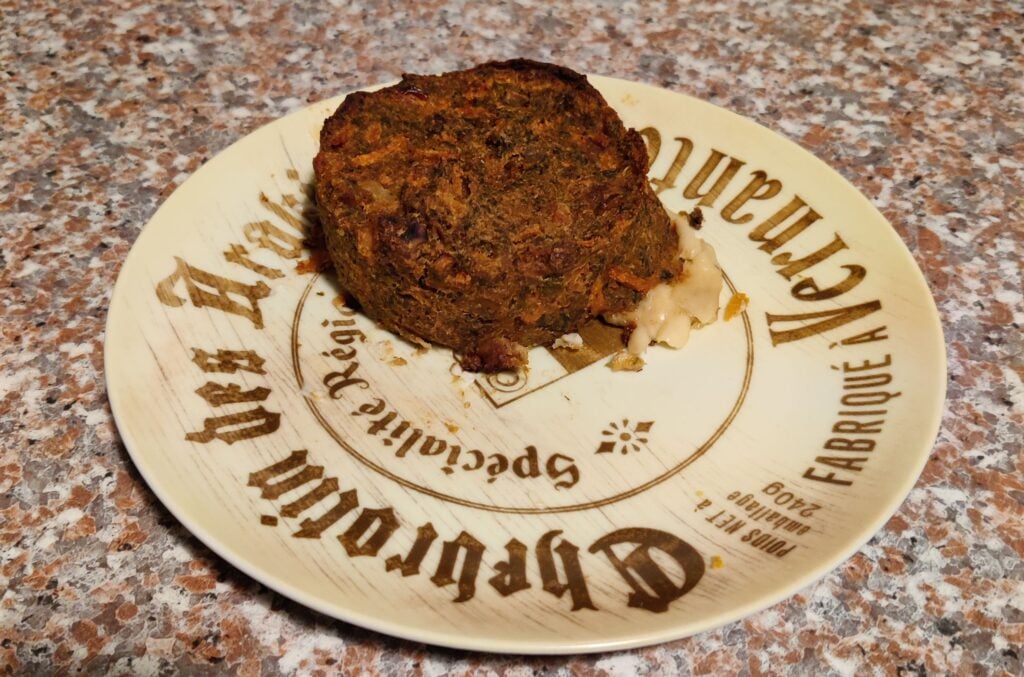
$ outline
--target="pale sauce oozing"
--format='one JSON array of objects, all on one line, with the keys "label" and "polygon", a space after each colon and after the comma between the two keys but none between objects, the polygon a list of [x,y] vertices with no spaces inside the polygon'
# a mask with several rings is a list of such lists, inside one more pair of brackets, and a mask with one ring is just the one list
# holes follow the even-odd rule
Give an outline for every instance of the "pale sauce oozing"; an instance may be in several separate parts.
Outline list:
[{"label": "pale sauce oozing", "polygon": [[688,340],[691,329],[713,323],[717,318],[723,279],[713,248],[701,239],[686,217],[668,212],[679,234],[679,254],[686,262],[680,280],[659,284],[650,290],[633,311],[605,315],[604,320],[619,326],[635,326],[630,336],[627,349],[632,355],[641,356],[651,343],[661,343],[674,348],[681,348]]}]

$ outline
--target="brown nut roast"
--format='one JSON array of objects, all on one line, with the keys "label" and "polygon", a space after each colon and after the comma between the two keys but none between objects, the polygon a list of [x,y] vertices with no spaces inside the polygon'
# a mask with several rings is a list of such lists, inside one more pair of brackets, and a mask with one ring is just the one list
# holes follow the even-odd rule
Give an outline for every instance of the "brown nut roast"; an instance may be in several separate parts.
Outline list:
[{"label": "brown nut roast", "polygon": [[404,75],[400,83],[375,92],[350,94],[323,126],[314,164],[319,211],[329,251],[341,285],[382,326],[408,338],[418,338],[454,349],[466,370],[495,371],[524,365],[525,347],[548,344],[599,314],[629,310],[656,284],[681,275],[677,232],[646,181],[647,155],[641,135],[628,129],[584,76],[560,66],[516,59],[436,76]]}]

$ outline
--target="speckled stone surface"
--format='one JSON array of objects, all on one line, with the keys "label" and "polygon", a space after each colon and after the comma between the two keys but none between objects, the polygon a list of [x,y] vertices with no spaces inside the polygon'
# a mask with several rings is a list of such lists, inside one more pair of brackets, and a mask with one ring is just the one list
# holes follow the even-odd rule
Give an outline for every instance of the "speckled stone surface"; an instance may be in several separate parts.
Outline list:
[{"label": "speckled stone surface", "polygon": [[[1021,262],[1024,253],[1024,7],[1019,2],[853,3],[725,2],[680,6],[650,3],[497,3],[487,8],[466,2],[381,3],[301,2],[247,9],[248,3],[2,1],[0,28],[0,441],[0,673],[258,673],[607,674],[1021,674],[1024,669],[1024,356]],[[315,614],[269,591],[221,561],[186,532],[155,499],[132,466],[114,428],[104,392],[102,346],[107,305],[119,267],[144,223],[164,198],[206,159],[263,123],[344,90],[391,79],[404,71],[435,72],[511,55],[553,60],[576,69],[654,83],[723,105],[795,140],[838,169],[886,214],[912,251],[935,293],[948,340],[949,396],[937,447],[914,491],[881,533],[844,565],[788,601],[712,632],[658,647],[590,657],[523,659],[440,650],[380,636]]]}]

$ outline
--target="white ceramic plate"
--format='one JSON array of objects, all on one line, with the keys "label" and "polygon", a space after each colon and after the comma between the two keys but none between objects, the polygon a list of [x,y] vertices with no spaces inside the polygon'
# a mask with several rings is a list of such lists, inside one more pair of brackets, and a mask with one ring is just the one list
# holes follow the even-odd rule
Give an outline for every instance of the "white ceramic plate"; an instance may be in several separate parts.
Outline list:
[{"label": "white ceramic plate", "polygon": [[171,196],[146,226],[123,267],[111,304],[105,348],[109,396],[125,445],[150,486],[182,523],[233,565],[282,594],[331,616],[390,634],[439,645],[500,652],[565,653],[627,648],[678,638],[731,621],[788,596],[842,562],[879,529],[908,493],[926,460],[938,428],[945,383],[943,340],[934,302],[909,253],[885,219],[842,177],[799,147],[758,125],[701,101],[650,86],[594,76],[590,78],[629,126],[642,130],[652,155],[651,178],[669,209],[703,208],[703,235],[714,247],[733,290],[750,296],[747,311],[695,332],[684,350],[652,349],[642,373],[614,373],[606,367],[610,334],[591,326],[582,354],[533,349],[529,374],[458,379],[447,350],[420,352],[339,304],[330,273],[316,274],[301,243],[319,128],[341,97],[308,107],[252,133],[210,161]]}]

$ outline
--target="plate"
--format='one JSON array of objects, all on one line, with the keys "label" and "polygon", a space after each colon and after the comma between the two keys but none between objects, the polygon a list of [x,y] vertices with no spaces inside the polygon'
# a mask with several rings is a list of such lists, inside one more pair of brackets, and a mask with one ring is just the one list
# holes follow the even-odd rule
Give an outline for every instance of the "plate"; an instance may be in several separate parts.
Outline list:
[{"label": "plate", "polygon": [[321,124],[343,97],[317,103],[255,131],[208,162],[170,196],[144,229],[123,266],[111,302],[105,350],[109,396],[118,427],[133,461],[159,498],[187,528],[231,564],[284,595],[330,616],[382,632],[437,645],[498,652],[573,653],[634,647],[675,639],[729,622],[793,594],[852,555],[893,513],[917,479],[937,433],[945,386],[944,343],[934,302],[908,251],[882,215],[840,175],[793,143],[756,124],[696,99],[650,86],[591,75],[591,81],[648,146],[651,184],[670,210],[703,210],[702,236],[715,247],[728,281],[721,303],[748,296],[746,309],[694,333],[684,349],[651,348],[641,373],[613,372],[606,366],[618,334],[598,324],[586,326],[582,351],[533,349],[528,373],[471,376],[454,369],[451,352],[408,345],[343,304],[330,273],[319,273],[317,255],[307,249],[312,169]]}]

